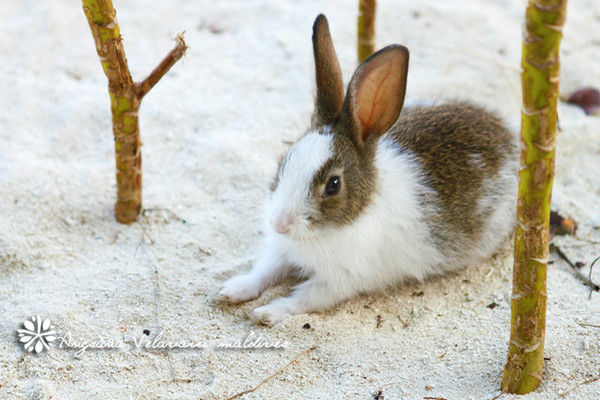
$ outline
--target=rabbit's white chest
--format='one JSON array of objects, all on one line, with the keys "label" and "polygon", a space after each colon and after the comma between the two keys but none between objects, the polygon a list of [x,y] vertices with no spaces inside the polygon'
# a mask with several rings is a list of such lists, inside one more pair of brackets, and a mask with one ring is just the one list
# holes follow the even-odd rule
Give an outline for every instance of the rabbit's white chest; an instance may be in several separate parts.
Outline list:
[{"label": "rabbit's white chest", "polygon": [[378,186],[372,202],[355,221],[341,228],[328,228],[323,230],[311,241],[287,241],[287,257],[290,262],[300,268],[303,273],[330,283],[335,281],[339,285],[349,284],[355,286],[361,291],[377,290],[393,282],[408,278],[424,279],[429,274],[440,272],[437,267],[444,259],[433,243],[424,220],[423,207],[418,200],[419,193],[429,190],[422,184],[417,163],[411,156],[400,152],[391,139],[384,137],[380,140],[376,157],[376,164],[378,171]]}]

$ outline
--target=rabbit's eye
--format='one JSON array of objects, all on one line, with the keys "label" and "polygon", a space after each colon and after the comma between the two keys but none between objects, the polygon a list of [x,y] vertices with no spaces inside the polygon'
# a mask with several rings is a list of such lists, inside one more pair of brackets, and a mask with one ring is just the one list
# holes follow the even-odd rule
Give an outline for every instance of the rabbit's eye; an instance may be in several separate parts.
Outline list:
[{"label": "rabbit's eye", "polygon": [[327,196],[331,196],[336,194],[340,191],[341,185],[341,178],[338,176],[333,176],[331,177],[330,177],[325,187],[325,195]]}]

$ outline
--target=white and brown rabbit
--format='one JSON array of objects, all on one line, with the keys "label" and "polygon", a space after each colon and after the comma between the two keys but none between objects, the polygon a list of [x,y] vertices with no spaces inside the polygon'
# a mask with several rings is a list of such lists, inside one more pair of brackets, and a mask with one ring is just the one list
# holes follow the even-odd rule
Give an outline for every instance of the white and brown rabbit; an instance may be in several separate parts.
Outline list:
[{"label": "white and brown rabbit", "polygon": [[406,108],[400,116],[405,96],[409,54],[405,46],[393,45],[380,50],[358,67],[344,96],[343,80],[325,16],[319,15],[314,23],[313,36],[317,91],[311,127],[286,154],[274,179],[266,208],[265,235],[263,247],[251,271],[228,280],[219,294],[220,299],[234,304],[253,299],[292,273],[307,279],[295,287],[289,297],[280,298],[253,311],[250,316],[256,322],[273,325],[290,315],[327,309],[362,292],[376,291],[408,278],[421,279],[455,269],[492,255],[512,233],[515,223],[517,175],[516,149],[513,136],[494,115],[470,104],[453,102],[435,106]]}]

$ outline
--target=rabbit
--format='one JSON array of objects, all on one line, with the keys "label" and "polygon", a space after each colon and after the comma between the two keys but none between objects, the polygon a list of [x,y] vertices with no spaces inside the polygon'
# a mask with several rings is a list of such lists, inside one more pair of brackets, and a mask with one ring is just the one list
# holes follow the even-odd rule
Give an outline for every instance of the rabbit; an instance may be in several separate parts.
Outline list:
[{"label": "rabbit", "polygon": [[421,281],[430,276],[454,270],[493,255],[512,234],[516,225],[517,171],[517,148],[514,136],[497,117],[474,105],[460,102],[410,107],[401,112],[405,96],[409,56],[407,47],[392,44],[375,53],[358,67],[350,81],[345,97],[341,71],[333,45],[326,16],[320,14],[314,23],[312,36],[316,73],[315,109],[309,129],[290,149],[282,160],[270,189],[266,210],[263,245],[251,272],[228,279],[217,296],[221,301],[238,304],[256,298],[291,274],[305,279],[293,288],[290,297],[279,298],[252,311],[249,316],[254,322],[271,326],[291,315],[326,310],[360,293],[377,291],[407,279]]}]

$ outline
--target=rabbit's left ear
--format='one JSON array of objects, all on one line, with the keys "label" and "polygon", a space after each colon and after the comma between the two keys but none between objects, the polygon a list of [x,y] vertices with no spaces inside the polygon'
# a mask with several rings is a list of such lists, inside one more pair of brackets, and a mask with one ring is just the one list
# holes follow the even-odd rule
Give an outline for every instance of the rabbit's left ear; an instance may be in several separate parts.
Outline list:
[{"label": "rabbit's left ear", "polygon": [[312,38],[315,63],[316,79],[316,90],[315,109],[313,117],[313,125],[325,125],[330,124],[337,120],[340,116],[344,99],[344,89],[341,70],[335,51],[330,33],[327,18],[321,13],[316,19],[313,26],[313,34]]},{"label": "rabbit's left ear", "polygon": [[359,66],[353,76],[348,88],[342,117],[352,125],[352,130],[358,143],[362,145],[366,141],[371,138],[376,138],[388,131],[398,118],[404,102],[406,87],[409,57],[408,49],[400,45],[391,45],[375,53]]}]

